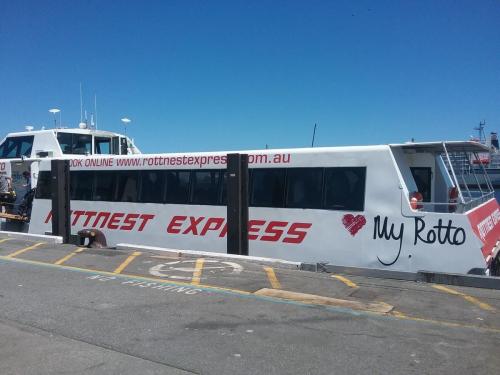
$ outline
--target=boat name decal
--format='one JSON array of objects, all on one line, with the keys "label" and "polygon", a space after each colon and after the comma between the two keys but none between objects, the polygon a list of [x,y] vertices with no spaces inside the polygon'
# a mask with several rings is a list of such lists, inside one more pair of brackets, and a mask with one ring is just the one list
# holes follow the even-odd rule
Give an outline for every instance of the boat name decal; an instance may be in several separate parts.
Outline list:
[{"label": "boat name decal", "polygon": [[[78,226],[84,228],[94,228],[127,231],[135,230],[141,232],[147,229],[148,224],[156,218],[155,214],[126,213],[120,212],[71,210],[71,226]],[[248,239],[269,242],[280,242],[290,244],[299,244],[303,242],[307,235],[313,223],[266,220],[248,220]],[[205,236],[212,233],[223,239],[227,234],[227,220],[222,217],[200,217],[176,215],[172,217],[166,228],[167,234],[179,235]],[[50,211],[44,220],[46,224],[52,220],[52,211]]]},{"label": "boat name decal", "polygon": [[[248,220],[248,240],[254,240],[298,244],[302,243],[305,238],[312,223],[280,221],[257,220]],[[221,217],[204,217],[180,216],[173,216],[166,229],[168,234],[179,234],[186,235],[205,236],[208,232],[218,233],[218,237],[225,237],[227,234],[227,223],[225,218]]]},{"label": "boat name decal", "polygon": [[[437,242],[442,245],[446,244],[455,246],[459,246],[465,243],[466,239],[466,234],[463,228],[453,225],[453,221],[450,219],[447,224],[443,224],[443,219],[438,219],[438,224],[426,229],[426,223],[422,218],[414,217],[414,228],[413,245],[415,246],[420,242],[427,244],[433,244]],[[399,245],[396,256],[390,261],[385,261],[376,256],[380,263],[386,266],[391,266],[397,262],[401,254],[405,227],[404,223],[401,223],[398,229],[396,223],[389,223],[389,218],[385,216],[382,221],[380,214],[374,218],[373,240],[380,239],[398,241]]]}]

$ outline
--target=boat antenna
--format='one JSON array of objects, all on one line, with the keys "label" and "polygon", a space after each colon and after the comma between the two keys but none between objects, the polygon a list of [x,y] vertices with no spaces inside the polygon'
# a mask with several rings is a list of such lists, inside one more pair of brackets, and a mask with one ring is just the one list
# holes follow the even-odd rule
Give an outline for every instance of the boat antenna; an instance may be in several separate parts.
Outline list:
[{"label": "boat antenna", "polygon": [[485,120],[481,120],[483,121],[480,121],[478,127],[476,127],[473,129],[478,131],[479,138],[479,142],[481,143],[486,142],[486,137],[484,131],[485,124]]},{"label": "boat antenna", "polygon": [[125,136],[127,136],[127,125],[132,121],[129,118],[125,117],[121,119],[122,124],[123,123],[125,131]]},{"label": "boat antenna", "polygon": [[312,147],[314,147],[315,137],[317,125],[315,122],[314,126],[312,139],[311,146]]},{"label": "boat antenna", "polygon": [[97,130],[97,97],[95,93],[94,98],[94,104],[95,120],[95,130]]},{"label": "boat antenna", "polygon": [[80,108],[81,112],[80,117],[80,123],[84,122],[83,121],[83,101],[82,88],[82,84],[80,81]]}]

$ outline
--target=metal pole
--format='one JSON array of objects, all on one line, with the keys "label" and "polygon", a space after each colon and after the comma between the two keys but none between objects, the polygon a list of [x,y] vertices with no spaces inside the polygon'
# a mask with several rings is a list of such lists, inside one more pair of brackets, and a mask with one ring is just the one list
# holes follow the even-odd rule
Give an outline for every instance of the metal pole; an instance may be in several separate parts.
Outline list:
[{"label": "metal pole", "polygon": [[314,127],[312,140],[311,147],[314,147],[315,136],[317,125],[315,122]]}]

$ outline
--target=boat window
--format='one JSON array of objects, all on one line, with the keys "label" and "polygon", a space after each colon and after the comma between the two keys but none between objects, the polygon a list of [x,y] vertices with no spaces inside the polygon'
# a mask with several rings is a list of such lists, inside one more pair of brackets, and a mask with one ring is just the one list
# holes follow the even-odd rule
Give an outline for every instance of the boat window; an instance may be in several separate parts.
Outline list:
[{"label": "boat window", "polygon": [[95,173],[95,187],[94,200],[99,201],[112,201],[114,193],[115,187],[115,178],[116,172],[109,171],[100,171]]},{"label": "boat window", "polygon": [[292,168],[287,170],[286,207],[293,208],[321,208],[323,168]]},{"label": "boat window", "polygon": [[364,211],[365,180],[366,178],[366,167],[335,167],[325,169],[325,193],[324,208],[334,210],[357,211]]},{"label": "boat window", "polygon": [[166,193],[166,203],[189,204],[189,193],[190,171],[167,171],[166,176],[166,184],[167,188]]},{"label": "boat window", "polygon": [[128,153],[128,148],[127,139],[122,137],[121,139],[120,137],[120,142],[121,154],[123,155],[127,155]]},{"label": "boat window", "polygon": [[57,138],[63,154],[72,154],[72,134],[70,133],[57,133]]},{"label": "boat window", "polygon": [[192,204],[209,205],[214,205],[218,204],[218,189],[220,178],[221,173],[218,171],[214,171],[205,170],[201,171],[194,171],[192,178]]},{"label": "boat window", "polygon": [[164,171],[154,170],[149,170],[147,171],[142,171],[141,185],[141,189],[140,201],[144,203],[162,203],[164,200],[165,174]]},{"label": "boat window", "polygon": [[119,155],[120,153],[119,142],[119,138],[120,137],[116,136],[112,138],[112,154]]},{"label": "boat window", "polygon": [[71,171],[70,174],[70,200],[85,200],[89,201],[93,199],[93,194],[94,172],[86,171]]},{"label": "boat window", "polygon": [[22,136],[18,137],[8,137],[0,147],[0,158],[13,158],[30,157],[34,139],[34,136]]},{"label": "boat window", "polygon": [[114,200],[120,202],[138,202],[139,171],[120,171],[114,173],[117,173],[117,186],[116,195]]},{"label": "boat window", "polygon": [[251,174],[250,203],[251,206],[262,207],[284,207],[285,176],[285,169],[272,168],[274,169],[252,169]]},{"label": "boat window", "polygon": [[84,134],[75,134],[71,133],[57,132],[57,138],[63,154],[81,154],[79,155],[91,154],[92,148],[92,136]]},{"label": "boat window", "polygon": [[94,153],[97,154],[111,154],[111,138],[105,137],[95,137],[94,140]]},{"label": "boat window", "polygon": [[41,171],[38,176],[38,178],[35,197],[38,199],[52,199],[51,178],[51,172],[49,171]]}]

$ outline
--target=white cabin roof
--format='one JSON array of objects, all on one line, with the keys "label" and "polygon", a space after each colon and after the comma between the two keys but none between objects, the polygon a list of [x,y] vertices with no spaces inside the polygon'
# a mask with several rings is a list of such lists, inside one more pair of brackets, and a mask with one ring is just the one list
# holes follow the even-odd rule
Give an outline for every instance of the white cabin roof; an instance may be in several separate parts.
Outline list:
[{"label": "white cabin roof", "polygon": [[489,148],[483,144],[473,141],[447,141],[445,142],[423,142],[415,143],[393,144],[389,145],[392,147],[396,147],[401,148],[407,150],[414,150],[418,152],[422,152],[441,153],[445,151],[443,145],[445,145],[448,152],[488,152]]}]

